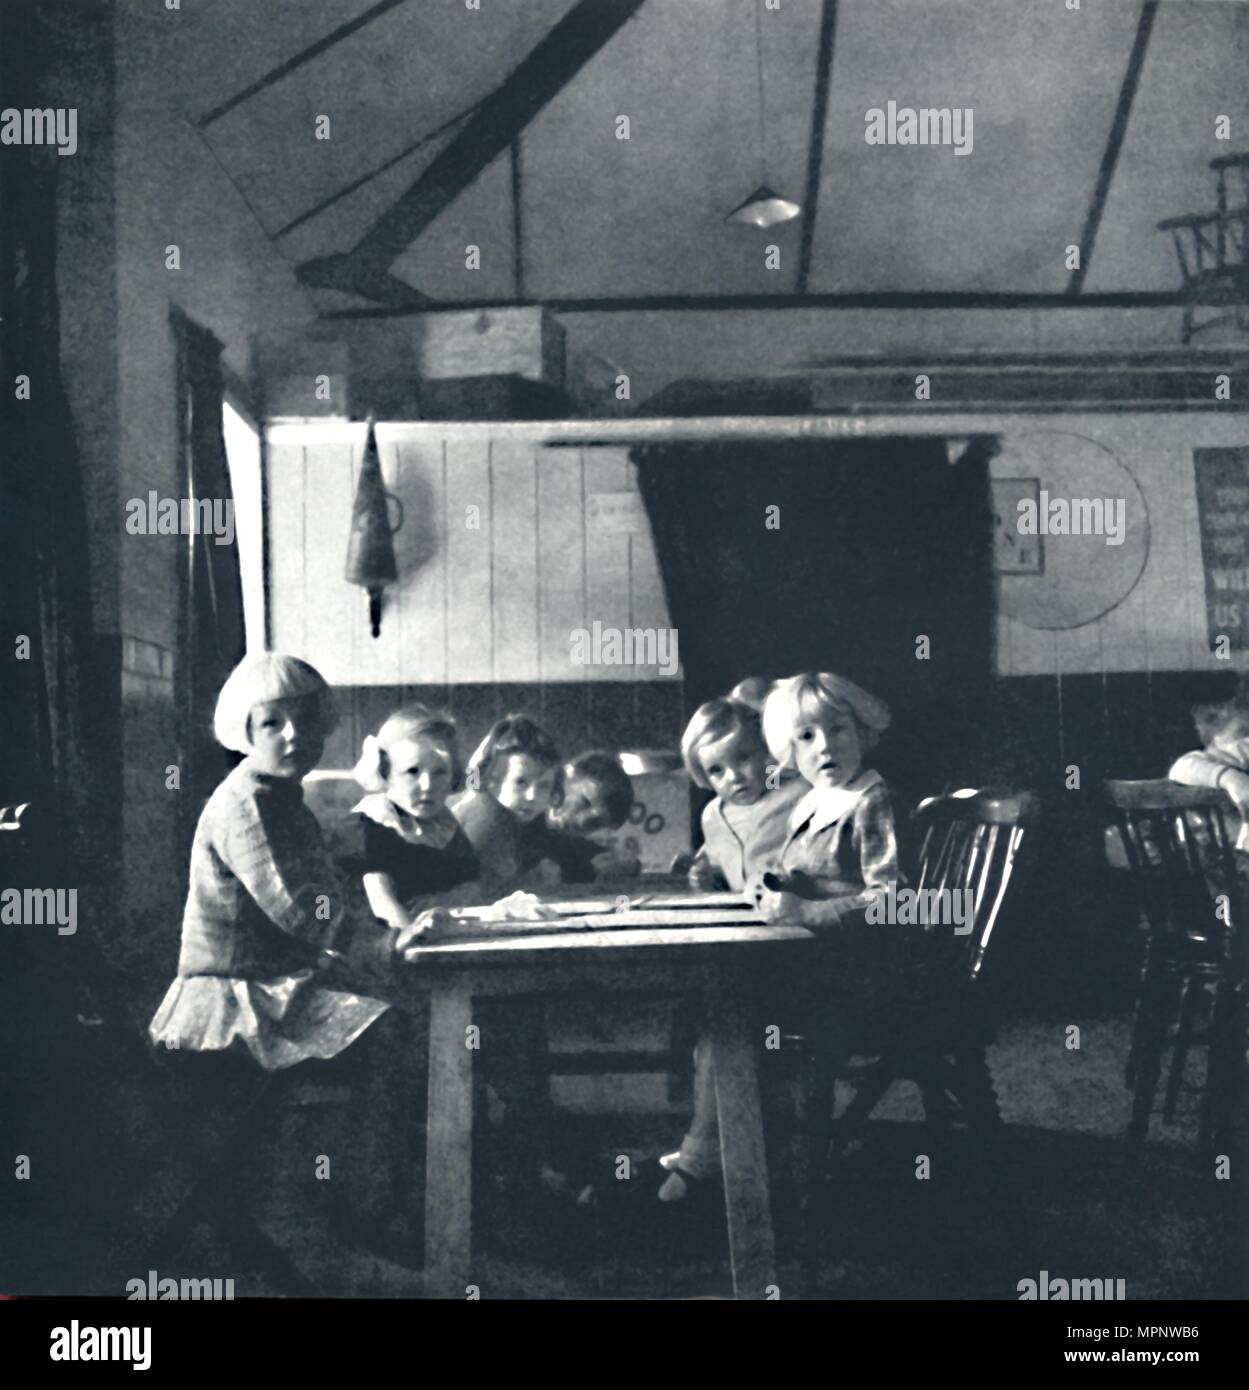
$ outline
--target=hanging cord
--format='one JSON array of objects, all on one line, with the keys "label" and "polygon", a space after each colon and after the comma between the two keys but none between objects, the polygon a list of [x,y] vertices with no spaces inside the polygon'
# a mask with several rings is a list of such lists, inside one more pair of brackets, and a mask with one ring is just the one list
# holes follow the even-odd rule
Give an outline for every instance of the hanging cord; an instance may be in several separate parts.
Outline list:
[{"label": "hanging cord", "polygon": [[759,179],[761,186],[766,182],[765,134],[764,93],[764,86],[762,60],[762,27],[761,12],[762,0],[754,0],[755,12],[755,48],[757,83],[758,137]]}]

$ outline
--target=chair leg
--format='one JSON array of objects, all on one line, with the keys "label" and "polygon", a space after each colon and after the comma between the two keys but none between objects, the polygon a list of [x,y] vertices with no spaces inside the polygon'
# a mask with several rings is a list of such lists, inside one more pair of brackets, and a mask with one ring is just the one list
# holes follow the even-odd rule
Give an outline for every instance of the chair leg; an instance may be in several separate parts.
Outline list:
[{"label": "chair leg", "polygon": [[1197,1018],[1205,993],[1198,981],[1188,978],[1182,983],[1179,1011],[1179,1016],[1164,1099],[1163,1118],[1165,1123],[1172,1124],[1184,1078],[1188,1054],[1195,1031]]},{"label": "chair leg", "polygon": [[1146,949],[1146,958],[1141,969],[1133,1017],[1131,1037],[1125,1068],[1125,1087],[1135,1091],[1142,1052],[1147,1048],[1157,1010],[1174,988],[1174,966],[1156,942],[1151,940]]},{"label": "chair leg", "polygon": [[971,1046],[955,1054],[950,1073],[950,1082],[948,1086],[964,1109],[969,1127],[978,1130],[999,1130],[1004,1126],[994,1084],[984,1046]]},{"label": "chair leg", "polygon": [[1243,999],[1234,982],[1224,978],[1216,983],[1210,1027],[1206,1084],[1203,1092],[1198,1142],[1200,1152],[1208,1154],[1235,1130],[1235,1124],[1229,1127],[1228,1120],[1235,1118],[1235,1107],[1244,1104],[1243,1087],[1244,1057]]},{"label": "chair leg", "polygon": [[1166,1022],[1174,996],[1174,976],[1172,972],[1159,970],[1147,979],[1137,1008],[1136,1041],[1137,1051],[1132,1084],[1133,1104],[1128,1133],[1129,1142],[1134,1146],[1139,1145],[1146,1136],[1162,1066],[1162,1060],[1166,1044]]}]

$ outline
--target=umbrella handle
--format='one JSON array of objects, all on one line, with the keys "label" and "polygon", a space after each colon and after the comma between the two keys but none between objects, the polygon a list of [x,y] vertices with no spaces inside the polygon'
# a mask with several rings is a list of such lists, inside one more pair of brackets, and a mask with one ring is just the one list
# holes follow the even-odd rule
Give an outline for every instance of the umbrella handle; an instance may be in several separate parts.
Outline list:
[{"label": "umbrella handle", "polygon": [[390,527],[392,535],[402,528],[404,521],[404,509],[401,500],[393,494],[385,491],[384,496],[387,503],[393,503],[398,510],[398,519]]}]

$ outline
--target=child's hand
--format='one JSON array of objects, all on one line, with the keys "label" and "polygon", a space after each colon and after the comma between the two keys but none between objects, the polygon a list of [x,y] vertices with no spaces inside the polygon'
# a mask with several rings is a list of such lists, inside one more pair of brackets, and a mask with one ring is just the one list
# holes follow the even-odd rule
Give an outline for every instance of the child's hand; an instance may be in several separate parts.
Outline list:
[{"label": "child's hand", "polygon": [[791,923],[800,923],[802,918],[803,899],[795,893],[770,889],[763,882],[763,875],[758,875],[751,881],[750,889],[757,907],[764,919],[770,924]]},{"label": "child's hand", "polygon": [[696,858],[689,871],[688,880],[691,888],[701,892],[715,892],[723,886],[720,874],[713,864],[705,858]]},{"label": "child's hand", "polygon": [[394,950],[406,961],[414,960],[416,949],[421,946],[432,944],[455,920],[445,907],[435,907],[421,913],[410,923],[401,930]]},{"label": "child's hand", "polygon": [[1249,820],[1249,773],[1236,769],[1230,769],[1220,775],[1218,784],[1227,794],[1236,806],[1242,817]]}]

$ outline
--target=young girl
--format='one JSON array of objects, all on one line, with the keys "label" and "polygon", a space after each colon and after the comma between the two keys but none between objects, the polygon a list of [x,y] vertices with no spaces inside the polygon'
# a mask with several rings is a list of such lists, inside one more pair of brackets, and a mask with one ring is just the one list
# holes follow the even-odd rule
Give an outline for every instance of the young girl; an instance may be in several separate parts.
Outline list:
[{"label": "young girl", "polygon": [[246,657],[225,682],[217,703],[213,730],[222,746],[246,755],[209,798],[199,819],[193,843],[177,975],[149,1027],[153,1041],[180,1050],[211,1052],[244,1049],[264,1070],[277,1071],[308,1059],[334,1057],[353,1042],[390,1007],[372,994],[322,986],[317,973],[334,962],[383,987],[394,963],[416,944],[421,928],[390,929],[350,911],[314,817],[303,803],[301,781],[317,763],[334,718],[328,685],[312,667],[292,657],[266,653]]},{"label": "young girl", "polygon": [[[558,876],[556,847],[545,817],[561,792],[561,761],[554,742],[534,721],[522,714],[511,714],[496,722],[470,758],[468,779],[473,786],[450,806],[476,853],[487,898],[520,888],[549,886]],[[527,999],[491,999],[475,1007],[484,1070],[505,1103],[505,1116],[500,1136],[501,1154],[495,1167],[523,1183],[535,1178],[552,1195],[565,1195],[568,1182],[550,1160],[552,1117],[549,1077],[545,1068],[549,1044],[543,1004]]]},{"label": "young girl", "polygon": [[554,742],[534,721],[522,714],[511,714],[496,722],[470,758],[468,780],[475,789],[466,792],[450,805],[480,863],[482,884],[488,893],[498,894],[540,882],[535,870],[554,853],[545,817],[561,791],[561,760]]},{"label": "young girl", "polygon": [[689,870],[690,885],[702,891],[730,889],[741,892],[756,875],[773,866],[788,831],[789,816],[807,788],[801,780],[771,766],[757,711],[749,704],[730,698],[708,701],[695,712],[682,738],[682,755],[689,775],[694,784],[715,793],[715,798],[704,808],[701,820],[703,843]]},{"label": "young girl", "polygon": [[[770,765],[756,709],[732,698],[709,701],[696,711],[682,738],[682,755],[693,783],[717,794],[702,812],[703,843],[689,872],[690,885],[704,892],[727,888],[742,892],[756,876],[775,865],[788,833],[790,816],[808,788],[799,777],[778,777]],[[678,1201],[686,1197],[691,1182],[712,1176],[719,1164],[714,1078],[708,1043],[703,1039],[695,1047],[694,1116],[679,1150],[661,1157],[660,1164],[670,1174],[659,1190],[660,1201]]]},{"label": "young girl", "polygon": [[[382,1220],[387,1241],[397,1235],[405,1253],[419,1246],[419,1233],[405,1240],[395,1215],[411,1208],[405,1189],[414,1177],[402,1147],[413,1140],[389,1099],[414,1087],[405,1070],[412,1058],[397,1014],[373,1028],[391,1006],[383,1000],[400,961],[409,960],[428,924],[424,919],[396,930],[373,921],[360,902],[349,900],[329,857],[317,821],[303,801],[301,782],[317,763],[334,720],[329,688],[312,666],[288,656],[268,653],[247,656],[228,678],[219,696],[213,728],[220,744],[245,756],[208,799],[195,829],[177,975],[149,1026],[151,1039],[195,1061],[186,1071],[188,1083],[199,1083],[198,1107],[206,1117],[204,1143],[211,1144],[230,1127],[214,1122],[214,1108],[247,1109],[258,1067],[272,1073],[310,1060],[335,1058],[365,1034],[361,1095],[366,1111],[340,1149],[349,1181],[334,1186],[351,1205],[351,1230],[366,1236],[372,1222]],[[324,983],[323,971],[332,966],[344,984]]]},{"label": "young girl", "polygon": [[455,726],[449,718],[415,704],[390,715],[376,735],[368,735],[352,775],[368,794],[352,809],[359,821],[362,843],[359,866],[368,900],[376,916],[393,927],[406,927],[422,908],[482,901],[477,855],[457,820],[447,807],[446,798],[462,781]]},{"label": "young girl", "polygon": [[872,898],[899,881],[897,836],[889,792],[881,776],[870,767],[870,753],[890,721],[888,706],[853,683],[829,673],[806,673],[779,682],[768,697],[762,718],[766,745],[782,767],[795,767],[810,790],[795,812],[779,856],[780,886],[755,880],[754,899],[769,922],[797,922],[824,932],[863,923]]}]

